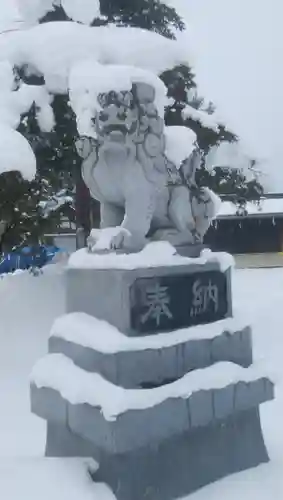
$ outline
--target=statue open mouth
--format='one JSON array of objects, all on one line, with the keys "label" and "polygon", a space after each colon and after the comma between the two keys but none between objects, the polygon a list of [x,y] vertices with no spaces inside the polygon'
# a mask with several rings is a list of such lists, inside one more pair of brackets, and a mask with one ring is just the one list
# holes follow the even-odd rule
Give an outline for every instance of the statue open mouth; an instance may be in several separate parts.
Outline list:
[{"label": "statue open mouth", "polygon": [[106,124],[102,122],[97,122],[97,130],[99,135],[103,136],[105,135],[109,137],[110,136],[114,138],[115,137],[123,136],[124,137],[135,134],[137,131],[138,125],[137,121],[129,121],[128,123],[124,123]]},{"label": "statue open mouth", "polygon": [[126,128],[124,126],[123,129],[117,128],[112,128],[108,131],[107,132],[108,138],[113,142],[120,144],[124,144],[126,140],[126,136],[128,132]]}]

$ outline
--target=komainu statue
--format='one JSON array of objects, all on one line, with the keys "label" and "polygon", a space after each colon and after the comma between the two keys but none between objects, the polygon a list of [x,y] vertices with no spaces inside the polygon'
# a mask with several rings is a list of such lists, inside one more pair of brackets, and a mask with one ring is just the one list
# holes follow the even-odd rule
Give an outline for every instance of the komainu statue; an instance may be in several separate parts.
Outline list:
[{"label": "komainu statue", "polygon": [[116,250],[132,252],[142,249],[148,240],[167,240],[176,248],[200,243],[212,220],[216,214],[217,196],[206,188],[199,188],[195,181],[195,173],[201,161],[201,156],[196,147],[191,153],[191,145],[188,145],[188,158],[179,165],[173,164],[166,155],[166,129],[155,105],[155,90],[151,85],[143,83],[135,83],[130,91],[113,91],[99,95],[98,102],[99,106],[93,121],[96,138],[83,136],[76,143],[78,153],[83,158],[82,171],[84,180],[90,191],[91,195],[101,203],[101,230],[92,230],[88,243],[89,251]]}]

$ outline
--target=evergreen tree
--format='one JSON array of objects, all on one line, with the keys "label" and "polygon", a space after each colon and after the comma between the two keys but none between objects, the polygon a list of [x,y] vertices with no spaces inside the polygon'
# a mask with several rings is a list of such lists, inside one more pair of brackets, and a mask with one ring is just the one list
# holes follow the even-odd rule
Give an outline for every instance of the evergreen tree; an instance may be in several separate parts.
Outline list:
[{"label": "evergreen tree", "polygon": [[[175,39],[174,30],[179,30],[181,31],[185,29],[184,23],[174,8],[170,7],[158,0],[100,0],[100,7],[102,16],[105,16],[106,20],[104,22],[105,24],[114,23],[115,25],[136,27],[155,32],[168,38]],[[98,21],[95,19],[92,25],[97,25]]]},{"label": "evergreen tree", "polygon": [[[76,187],[76,209],[77,223],[87,234],[90,226],[90,199],[89,194],[81,179],[81,161],[74,147],[74,143],[77,136],[75,116],[69,104],[67,95],[55,96],[52,105],[55,118],[55,126],[52,132],[43,134],[36,126],[35,112],[33,108],[27,115],[23,116],[19,129],[29,140],[36,154],[38,167],[38,174],[35,182],[41,198],[54,195],[58,189]],[[213,121],[213,108],[211,104],[205,105],[204,100],[198,97],[194,76],[190,67],[182,65],[171,69],[160,75],[168,90],[168,103],[165,110],[165,125],[184,125],[196,132],[198,145],[204,155],[208,153],[209,149],[223,141],[233,141],[237,139],[231,131]],[[110,24],[118,26],[131,26],[153,31],[170,39],[174,39],[177,31],[182,31],[185,27],[183,21],[174,9],[157,0],[100,0],[101,17],[92,20],[91,26],[95,27]],[[231,189],[239,195],[237,199],[257,197],[261,189],[257,181],[248,183],[243,174],[225,169],[218,169],[212,174],[203,168],[198,173],[198,179],[201,184],[207,185],[219,193],[227,192]],[[38,22],[43,23],[54,21],[66,21],[70,20],[58,1],[54,7]],[[18,68],[19,79],[25,83],[43,85],[44,81],[41,77],[25,74],[25,68]],[[45,228],[41,216],[36,221],[42,232]],[[38,205],[38,200],[35,196],[34,203]],[[97,219],[97,204],[94,205]],[[48,194],[45,192],[48,183]]]},{"label": "evergreen tree", "polygon": [[[205,106],[204,100],[197,95],[196,86],[193,73],[190,67],[182,65],[171,69],[160,75],[168,90],[168,98],[169,102],[165,110],[165,125],[184,125],[196,132],[198,145],[203,153],[207,154],[210,148],[217,145],[223,141],[231,142],[237,140],[236,136],[222,125],[214,122],[212,126],[205,117],[213,115],[214,109],[212,102]],[[170,39],[176,39],[176,31],[182,31],[186,28],[184,22],[174,8],[170,7],[158,0],[100,0],[101,18],[92,20],[91,26],[98,26],[112,24],[119,26],[130,26],[153,31]],[[203,169],[198,174],[199,182],[205,182],[218,193],[222,194],[224,185],[226,191],[239,187],[241,193],[246,192],[249,198],[257,197],[261,187],[257,180],[249,183],[240,172],[233,172],[226,168],[221,170],[219,175],[210,174]],[[68,20],[63,8],[59,6],[54,6],[53,11],[47,14],[40,22],[55,20]],[[188,114],[183,112],[189,108],[200,112]],[[233,177],[234,182],[230,183]]]},{"label": "evergreen tree", "polygon": [[[0,175],[0,210],[3,228],[0,233],[0,253],[25,244],[38,244],[45,233],[54,231],[60,222],[60,218],[70,203],[70,196],[74,183],[70,169],[73,159],[71,148],[75,149],[72,141],[69,145],[70,134],[65,134],[61,130],[67,120],[67,126],[69,131],[73,118],[70,107],[64,107],[66,99],[64,96],[54,96],[54,103],[55,118],[60,117],[53,130],[50,134],[43,133],[39,128],[36,116],[37,110],[34,104],[27,113],[22,116],[18,131],[24,135],[32,147],[37,159],[37,173],[35,179],[31,182],[25,181],[18,172],[8,172]],[[66,202],[62,204],[63,194],[60,201],[53,197],[63,189]],[[45,210],[45,207],[51,205],[52,209]],[[68,215],[72,215],[72,211],[68,211]]]}]

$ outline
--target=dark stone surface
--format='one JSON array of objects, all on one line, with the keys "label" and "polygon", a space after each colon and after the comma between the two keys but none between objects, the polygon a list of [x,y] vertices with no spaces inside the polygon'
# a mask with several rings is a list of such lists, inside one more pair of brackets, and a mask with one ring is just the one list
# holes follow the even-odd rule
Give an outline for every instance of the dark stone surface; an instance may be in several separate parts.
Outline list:
[{"label": "dark stone surface", "polygon": [[262,435],[258,408],[247,411],[241,412],[203,428],[199,428],[167,439],[159,446],[152,445],[134,450],[130,453],[112,456],[104,453],[98,448],[91,446],[89,442],[70,433],[68,429],[56,424],[48,424],[48,434],[46,455],[51,457],[74,456],[91,456],[99,462],[99,468],[93,479],[99,482],[104,482],[111,487],[118,500],[172,500],[179,499],[207,485],[231,474],[245,470],[269,461]]},{"label": "dark stone surface", "polygon": [[175,246],[176,250],[178,254],[185,257],[196,258],[200,256],[202,251],[206,248],[204,244],[200,243],[198,244],[176,245]]},{"label": "dark stone surface", "polygon": [[147,334],[183,328],[195,325],[212,323],[227,317],[229,306],[227,296],[228,287],[226,274],[219,271],[207,271],[205,272],[193,273],[181,276],[167,276],[137,279],[131,287],[131,325],[134,330],[142,334]]}]

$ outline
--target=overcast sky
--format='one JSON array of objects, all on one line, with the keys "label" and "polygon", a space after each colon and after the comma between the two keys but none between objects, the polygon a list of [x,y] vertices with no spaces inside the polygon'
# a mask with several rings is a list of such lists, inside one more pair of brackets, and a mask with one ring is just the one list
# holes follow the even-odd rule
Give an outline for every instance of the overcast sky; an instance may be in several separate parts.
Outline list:
[{"label": "overcast sky", "polygon": [[0,33],[6,30],[13,29],[17,24],[20,18],[19,15],[17,7],[16,0],[0,0]]},{"label": "overcast sky", "polygon": [[260,158],[268,189],[283,192],[283,157],[282,153],[283,103],[283,0],[166,0],[172,4],[185,16],[188,26],[188,47],[192,54],[191,59],[194,64],[200,91],[207,98],[211,98],[218,107],[220,114],[242,139],[249,153]]}]

